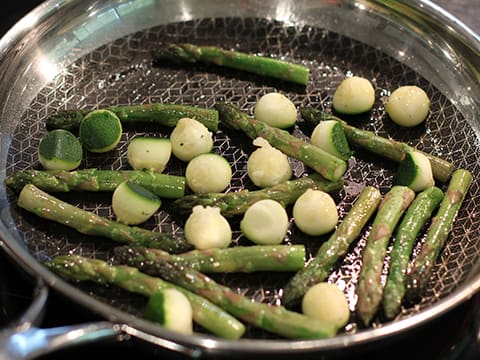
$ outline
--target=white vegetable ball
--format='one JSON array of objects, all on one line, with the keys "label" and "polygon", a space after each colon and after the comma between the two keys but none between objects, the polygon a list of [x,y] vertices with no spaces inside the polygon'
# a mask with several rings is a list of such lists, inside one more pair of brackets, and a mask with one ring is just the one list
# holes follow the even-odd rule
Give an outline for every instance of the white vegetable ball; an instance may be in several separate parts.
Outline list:
[{"label": "white vegetable ball", "polygon": [[370,81],[364,77],[352,76],[343,80],[337,88],[333,97],[333,109],[339,113],[346,114],[358,114],[366,112],[372,108],[375,101],[375,91]]},{"label": "white vegetable ball", "polygon": [[259,245],[275,245],[279,244],[283,241],[288,230],[289,220],[285,209],[279,202],[269,199],[264,199],[256,202],[247,209],[240,224],[240,228],[243,234],[251,241]]},{"label": "white vegetable ball", "polygon": [[338,211],[335,203],[332,197],[327,193],[320,190],[307,189],[295,202],[293,208],[293,215],[296,226],[304,233],[313,236],[326,234],[334,229],[338,221]]},{"label": "white vegetable ball", "polygon": [[268,93],[262,96],[257,102],[254,109],[254,115],[257,120],[262,121],[273,127],[282,128],[287,128],[293,126],[297,119],[297,110],[293,102],[281,93],[271,92],[273,93]]},{"label": "white vegetable ball", "polygon": [[292,175],[292,170],[287,156],[279,150],[274,148],[264,138],[256,138],[253,142],[254,145],[260,147],[253,152],[252,152],[247,161],[247,172],[249,177],[255,185],[262,188],[276,185],[289,179]]},{"label": "white vegetable ball", "polygon": [[221,192],[226,189],[230,182],[232,177],[232,171],[230,165],[226,159],[219,155],[212,153],[198,155],[187,164],[185,175],[187,184],[193,192],[198,193]]},{"label": "white vegetable ball", "polygon": [[208,128],[198,121],[190,118],[181,118],[177,123],[170,136],[172,152],[177,158],[183,161],[189,161],[199,154],[207,153],[211,151],[213,147],[213,137],[211,132],[209,132]]},{"label": "white vegetable ball", "polygon": [[226,248],[230,245],[232,238],[232,233],[231,228],[227,220],[222,216],[219,208],[198,205],[193,207],[192,212],[185,222],[184,230],[186,240],[193,245],[196,249]]},{"label": "white vegetable ball", "polygon": [[424,90],[416,86],[401,86],[392,92],[385,106],[385,109],[390,118],[398,125],[406,127],[411,127],[421,124],[426,118],[430,109],[430,99]]},{"label": "white vegetable ball", "polygon": [[346,325],[350,317],[350,312],[348,302],[343,292],[334,284],[323,282],[315,285],[308,289],[302,300],[302,312],[308,316],[318,320],[322,320],[335,325],[339,329]]}]

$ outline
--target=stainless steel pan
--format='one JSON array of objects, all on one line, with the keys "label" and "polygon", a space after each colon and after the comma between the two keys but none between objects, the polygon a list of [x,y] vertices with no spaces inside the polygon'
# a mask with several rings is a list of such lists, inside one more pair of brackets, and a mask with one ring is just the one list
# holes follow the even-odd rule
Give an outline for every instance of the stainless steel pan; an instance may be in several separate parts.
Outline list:
[{"label": "stainless steel pan", "polygon": [[[223,1],[218,0],[52,1],[46,2],[20,21],[0,42],[0,131],[1,137],[0,162],[1,180],[14,171],[38,166],[35,154],[40,136],[46,132],[45,119],[59,109],[80,107],[91,109],[117,105],[157,102],[191,104],[210,107],[217,101],[233,101],[249,113],[255,101],[266,92],[278,90],[288,95],[297,106],[312,105],[330,111],[333,91],[347,73],[368,77],[375,84],[377,100],[371,113],[355,120],[359,126],[410,144],[444,158],[473,172],[475,179],[425,293],[417,303],[404,306],[396,321],[386,322],[379,316],[370,329],[359,326],[354,315],[343,333],[331,340],[294,341],[276,338],[252,328],[241,341],[220,340],[201,333],[190,336],[176,335],[140,318],[145,300],[111,287],[68,283],[46,269],[41,263],[56,254],[74,253],[108,259],[112,256],[110,244],[94,242],[62,227],[39,220],[20,211],[15,203],[15,194],[2,186],[0,231],[3,247],[16,262],[47,285],[104,316],[107,322],[100,324],[104,336],[127,334],[194,356],[205,354],[223,355],[316,353],[322,354],[401,335],[428,322],[472,297],[480,287],[479,173],[480,159],[480,38],[470,30],[428,1],[291,1],[255,0]],[[312,71],[311,82],[304,88],[239,72],[199,65],[172,67],[165,64],[152,64],[149,51],[163,41],[209,44],[282,58],[307,65]],[[432,111],[425,125],[411,130],[401,130],[388,121],[382,105],[386,95],[399,85],[417,84],[426,90],[432,101]],[[338,196],[340,211],[346,211],[362,186],[369,183],[386,192],[397,165],[359,152],[349,163],[345,188]],[[224,276],[218,280],[261,301],[276,303],[281,299],[281,290],[289,275],[258,274],[254,277]],[[353,310],[355,303],[355,289],[365,237],[361,237],[328,279],[344,287]],[[229,192],[251,186],[244,175],[248,151],[222,131],[216,134],[215,150],[226,156],[236,168]],[[128,166],[125,160],[126,144],[133,135],[158,131],[144,128],[125,131],[120,147],[105,156],[88,156],[82,166],[120,169]],[[83,194],[67,197],[70,202],[106,216],[112,216],[107,196]],[[182,231],[163,210],[152,226],[163,231]],[[319,242],[306,241],[309,252],[313,254]],[[293,172],[298,175],[307,170],[298,164]],[[287,241],[304,241],[293,237]],[[182,171],[174,166],[169,171]]]}]

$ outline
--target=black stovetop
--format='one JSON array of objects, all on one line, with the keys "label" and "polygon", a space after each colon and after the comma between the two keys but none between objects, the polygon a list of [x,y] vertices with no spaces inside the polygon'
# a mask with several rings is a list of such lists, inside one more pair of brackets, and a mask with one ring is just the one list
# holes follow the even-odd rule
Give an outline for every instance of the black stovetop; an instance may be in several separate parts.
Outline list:
[{"label": "black stovetop", "polygon": [[[478,310],[480,302],[480,295],[472,299],[451,312],[404,336],[382,342],[356,352],[343,354],[338,358],[345,359],[382,359],[387,358],[418,359],[472,360],[480,358],[480,345],[475,341],[476,335],[473,331],[472,323],[478,322]],[[29,304],[32,297],[33,281],[0,250],[0,327],[4,326],[19,317]],[[50,355],[39,358],[46,360],[108,355],[111,359],[118,356],[123,358],[132,356],[141,359],[159,358],[168,359],[184,359],[184,357],[164,351],[134,340],[120,342],[110,342],[62,350]],[[51,291],[44,319],[40,326],[46,328],[76,324],[91,321],[104,320],[88,310],[81,307],[55,291]],[[20,18],[41,1],[23,0],[16,3],[13,11],[3,12],[0,16],[0,34],[5,33]],[[473,10],[467,5],[471,0],[449,1],[437,1],[440,5],[445,6],[456,15],[478,31],[478,20],[468,9]]]}]

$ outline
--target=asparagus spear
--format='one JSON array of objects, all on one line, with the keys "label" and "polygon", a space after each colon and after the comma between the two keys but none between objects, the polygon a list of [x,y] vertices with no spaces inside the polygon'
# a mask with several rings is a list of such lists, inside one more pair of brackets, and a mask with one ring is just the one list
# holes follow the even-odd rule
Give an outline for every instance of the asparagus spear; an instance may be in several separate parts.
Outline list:
[{"label": "asparagus spear", "polygon": [[306,292],[308,288],[326,279],[333,266],[339,258],[345,254],[353,241],[359,237],[361,231],[367,222],[375,212],[381,200],[381,195],[379,190],[373,187],[367,186],[362,191],[346,216],[327,241],[322,244],[314,258],[308,262],[304,269],[297,272],[288,282],[284,290],[282,301],[285,306],[292,306],[296,304]]},{"label": "asparagus spear", "polygon": [[255,326],[284,337],[291,338],[311,339],[316,338],[326,338],[334,336],[338,330],[334,324],[327,322],[310,318],[302,314],[290,311],[281,306],[275,306],[253,300],[235,292],[229,288],[217,283],[212,279],[193,269],[167,261],[147,261],[139,263],[138,269],[152,275],[158,275],[166,280],[183,287],[197,294],[205,297],[226,311],[242,320]]},{"label": "asparagus spear", "polygon": [[[350,144],[360,147],[373,153],[387,158],[396,162],[401,162],[405,157],[408,152],[413,150],[421,152],[404,143],[390,139],[384,138],[373,133],[374,132],[359,129],[352,126],[335,116],[310,107],[305,107],[300,109],[302,117],[307,121],[315,125],[324,120],[337,120],[342,124],[345,134]],[[451,163],[438,157],[422,152],[430,160],[434,177],[443,183],[449,180],[454,169],[454,165]]]},{"label": "asparagus spear", "polygon": [[358,297],[357,310],[360,317],[364,324],[368,325],[376,312],[378,307],[381,302],[383,293],[383,287],[381,281],[382,271],[388,243],[395,227],[403,214],[415,197],[415,193],[407,187],[403,186],[394,186],[385,196],[379,207],[377,214],[372,225],[372,228],[368,236],[362,259],[363,264],[360,272],[357,293]]},{"label": "asparagus spear", "polygon": [[171,206],[172,210],[181,216],[185,216],[189,214],[194,206],[198,205],[215,207],[219,208],[223,216],[230,217],[244,213],[248,207],[257,201],[263,199],[272,199],[277,201],[286,206],[293,203],[306,189],[317,189],[332,193],[343,188],[343,179],[331,182],[323,178],[317,174],[313,175],[283,182],[277,185],[259,190],[250,191],[246,189],[235,192],[198,194],[187,195],[174,201]]},{"label": "asparagus spear", "polygon": [[405,286],[405,277],[408,264],[412,251],[414,243],[420,231],[430,219],[443,197],[443,191],[435,186],[431,186],[418,194],[408,209],[398,228],[390,258],[389,272],[384,290],[383,301],[383,307],[385,315],[389,319],[393,318],[399,311],[401,303],[406,291]]},{"label": "asparagus spear", "polygon": [[157,248],[174,253],[182,252],[191,249],[191,245],[187,243],[184,239],[176,238],[169,234],[149,230],[134,226],[125,225],[97,215],[74,206],[58,199],[41,190],[32,184],[27,184],[20,193],[18,199],[18,205],[22,208],[33,213],[38,216],[70,227],[78,231],[83,234],[89,235],[102,236],[121,243],[134,244]]},{"label": "asparagus spear", "polygon": [[163,174],[148,170],[102,170],[92,168],[73,171],[55,170],[27,170],[15,172],[5,179],[6,185],[19,192],[26,184],[33,184],[44,191],[51,192],[90,191],[94,192],[101,191],[114,191],[116,187],[126,180],[142,186],[160,197],[175,199],[184,196],[185,192],[185,177]]},{"label": "asparagus spear", "polygon": [[115,248],[115,255],[117,260],[128,265],[135,266],[144,261],[170,261],[180,265],[194,269],[200,272],[213,273],[249,272],[264,271],[298,271],[304,267],[305,255],[305,247],[302,245],[255,245],[253,246],[239,246],[223,249],[194,250],[177,255],[171,255],[162,250],[140,247],[121,246]]},{"label": "asparagus spear", "polygon": [[[205,125],[210,131],[217,131],[218,127],[218,114],[216,110],[186,105],[152,103],[154,104],[127,105],[123,106],[112,106],[104,108],[115,113],[123,124],[143,122],[154,123],[163,126],[170,127],[174,127],[180,118],[193,118]],[[78,128],[83,118],[92,110],[80,109],[70,109],[66,110],[60,110],[48,118],[46,123],[48,128],[61,128],[69,130],[74,130]]]},{"label": "asparagus spear", "polygon": [[309,76],[309,69],[305,66],[292,63],[271,58],[234,51],[225,50],[218,47],[210,46],[198,46],[191,44],[165,44],[153,51],[152,55],[155,61],[167,61],[175,63],[192,63],[199,62],[232,68],[264,76],[276,78],[303,85],[307,85]]},{"label": "asparagus spear", "polygon": [[214,107],[218,110],[221,123],[235,130],[242,130],[252,139],[259,137],[266,139],[271,145],[291,157],[301,161],[319,173],[327,179],[333,181],[340,179],[345,173],[347,166],[345,161],[334,156],[320,148],[292,135],[286,131],[278,128],[272,127],[263,122],[256,120],[240,110],[236,105],[225,103],[217,103]]},{"label": "asparagus spear", "polygon": [[439,208],[430,225],[427,231],[426,237],[420,251],[414,259],[411,267],[408,271],[407,278],[407,292],[414,293],[420,291],[426,284],[430,276],[439,254],[445,243],[451,230],[456,217],[472,182],[472,174],[468,171],[464,169],[457,169],[453,174],[445,194],[440,204]]},{"label": "asparagus spear", "polygon": [[140,294],[148,297],[161,290],[169,288],[175,288],[185,294],[191,304],[192,308],[194,321],[217,336],[229,339],[238,339],[245,333],[245,326],[235,318],[224,311],[206,299],[182,288],[178,287],[159,278],[153,277],[143,273],[135,268],[121,265],[119,266],[110,265],[102,260],[87,258],[75,255],[57,256],[45,263],[45,265],[66,279],[80,281],[90,281],[102,284],[113,284],[128,291]]}]

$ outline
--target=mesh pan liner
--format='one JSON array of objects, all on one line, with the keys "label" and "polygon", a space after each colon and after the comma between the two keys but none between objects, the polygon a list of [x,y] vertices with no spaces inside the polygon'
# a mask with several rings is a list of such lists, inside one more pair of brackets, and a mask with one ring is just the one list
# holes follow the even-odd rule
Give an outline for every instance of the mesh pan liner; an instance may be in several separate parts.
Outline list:
[{"label": "mesh pan liner", "polygon": [[[333,92],[345,76],[353,74],[369,78],[376,89],[376,101],[370,113],[345,119],[356,126],[398,140],[445,159],[475,174],[479,174],[480,158],[479,141],[470,123],[441,92],[410,68],[372,47],[329,31],[309,26],[295,26],[272,20],[249,18],[208,18],[163,25],[123,37],[97,49],[76,61],[40,91],[24,114],[13,136],[7,159],[7,175],[15,171],[31,168],[40,168],[36,155],[39,141],[46,132],[45,122],[47,117],[58,109],[71,108],[95,109],[115,105],[151,103],[155,102],[197,105],[201,107],[211,107],[218,101],[234,102],[250,115],[256,101],[265,93],[279,91],[289,97],[297,107],[310,105],[330,112]],[[311,69],[310,83],[304,87],[231,70],[199,64],[178,66],[151,63],[150,51],[163,42],[190,42],[201,45],[215,45],[251,53],[262,54],[303,64]],[[480,251],[480,217],[475,215],[479,200],[479,181],[475,178],[422,298],[416,304],[404,304],[398,318],[405,318],[426,308],[454,291],[470,274]],[[31,253],[40,263],[60,254],[76,254],[114,261],[111,250],[114,244],[110,241],[83,236],[63,226],[41,220],[13,206],[12,212],[18,233]],[[397,164],[357,150],[348,163],[344,189],[335,196],[341,220],[364,185],[375,185],[384,195],[391,186]],[[417,85],[426,91],[431,100],[431,111],[424,125],[409,129],[400,128],[391,122],[385,112],[384,103],[390,92],[400,85]],[[215,279],[257,300],[280,305],[282,290],[292,273],[257,273],[249,274],[214,275]],[[254,145],[242,134],[220,129],[214,136],[214,151],[228,159],[234,173],[228,192],[244,188],[255,189],[246,174],[246,161]],[[172,129],[141,125],[126,127],[118,148],[106,154],[86,154],[80,168],[127,169],[126,151],[129,140],[136,136],[145,135],[168,137]],[[343,289],[353,311],[356,303],[355,291],[362,262],[361,257],[369,227],[367,226],[344,258],[339,260],[328,279]],[[99,286],[83,282],[75,285],[92,296],[131,314],[141,316],[147,299],[110,286]],[[109,194],[70,193],[54,195],[73,204],[113,219]],[[182,224],[174,221],[165,201],[161,211],[143,226],[150,229],[183,235]],[[285,243],[306,243],[308,257],[312,256],[326,237],[307,237],[299,233],[292,221]],[[172,174],[184,174],[185,164],[172,158],[165,172]],[[349,334],[358,331],[362,326],[353,312],[345,331]],[[293,131],[298,136],[308,138],[311,129],[300,120]],[[270,338],[274,336],[249,327],[246,338]],[[292,159],[294,176],[298,177],[311,171]],[[234,244],[248,244],[234,223]],[[381,326],[385,320],[379,314],[374,320],[372,327]],[[10,202],[15,203],[15,194],[9,192]],[[420,237],[414,250],[419,249]]]}]

